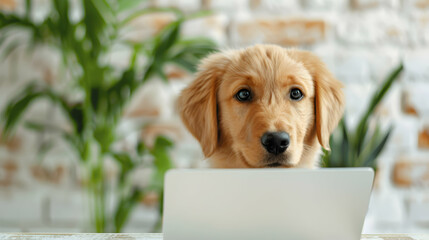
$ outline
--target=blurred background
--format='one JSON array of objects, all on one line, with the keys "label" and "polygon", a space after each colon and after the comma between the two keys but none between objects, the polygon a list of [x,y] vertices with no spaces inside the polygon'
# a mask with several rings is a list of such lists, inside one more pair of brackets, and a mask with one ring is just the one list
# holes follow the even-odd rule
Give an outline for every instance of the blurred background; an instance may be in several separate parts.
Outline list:
[{"label": "blurred background", "polygon": [[429,233],[429,0],[151,0],[145,1],[79,0],[0,0],[0,232],[155,232],[161,230],[163,175],[168,169],[202,167],[207,165],[197,142],[186,132],[175,110],[176,99],[181,90],[191,81],[199,59],[219,49],[246,47],[256,43],[270,43],[309,50],[321,57],[336,77],[344,83],[347,102],[345,117],[331,139],[332,153],[325,152],[321,162],[324,167],[345,167],[368,166],[376,168],[376,178],[363,233]]}]

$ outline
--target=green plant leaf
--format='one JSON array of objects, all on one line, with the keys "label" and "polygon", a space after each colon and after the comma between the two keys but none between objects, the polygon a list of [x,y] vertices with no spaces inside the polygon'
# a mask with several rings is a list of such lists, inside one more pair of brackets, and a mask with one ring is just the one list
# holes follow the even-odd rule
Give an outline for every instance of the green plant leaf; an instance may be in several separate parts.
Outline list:
[{"label": "green plant leaf", "polygon": [[100,124],[95,127],[94,132],[94,137],[99,144],[101,149],[102,154],[103,153],[107,153],[109,150],[112,143],[114,142],[115,138],[115,132],[114,134],[115,129],[114,126],[106,125],[102,125]]},{"label": "green plant leaf", "polygon": [[35,23],[31,22],[29,19],[23,18],[14,14],[7,14],[0,12],[0,29],[3,30],[7,27],[22,27],[31,29],[35,29],[37,27]]},{"label": "green plant leaf", "polygon": [[[90,56],[94,58],[100,54],[102,49],[102,41],[107,41],[107,37],[106,37],[104,32],[108,22],[105,18],[109,11],[108,12],[109,7],[105,5],[104,1],[82,1],[84,8],[84,15],[83,20],[85,24],[86,34],[87,40],[91,42]],[[101,11],[106,10],[103,12]]]},{"label": "green plant leaf", "polygon": [[120,202],[117,205],[117,206],[116,210],[114,214],[114,218],[115,232],[121,232],[122,229],[125,224],[129,218],[130,213],[134,208],[142,197],[142,191],[138,189],[133,189],[133,190],[132,194],[128,197],[126,198],[122,198]]},{"label": "green plant leaf", "polygon": [[164,204],[163,206],[164,200],[164,193],[162,190],[159,194],[160,196],[158,202],[159,202],[158,207],[158,211],[160,216],[158,220],[155,224],[152,231],[150,232],[162,232],[162,219],[164,208]]},{"label": "green plant leaf", "polygon": [[326,168],[331,166],[330,159],[330,152],[325,149],[322,148],[322,149],[321,166],[325,168]]},{"label": "green plant leaf", "polygon": [[123,1],[118,1],[118,11],[121,12],[123,11],[136,9],[137,7],[147,1],[137,0],[121,0]]},{"label": "green plant leaf", "polygon": [[2,58],[6,59],[7,58],[16,50],[24,44],[22,41],[18,40],[17,40],[13,42],[8,45],[4,51],[1,57]]},{"label": "green plant leaf", "polygon": [[169,61],[185,69],[190,72],[195,72],[197,69],[197,65],[200,59],[206,56],[210,53],[217,51],[215,44],[211,41],[207,39],[203,38],[194,38],[196,39],[191,39],[183,41],[183,40],[179,41],[176,47],[172,51],[172,56]]},{"label": "green plant leaf", "polygon": [[197,70],[196,66],[195,61],[190,60],[185,58],[175,58],[171,60],[174,63],[178,65],[186,70],[190,72],[194,72]]},{"label": "green plant leaf", "polygon": [[182,20],[180,19],[176,21],[171,23],[164,28],[158,36],[157,38],[155,47],[153,53],[154,59],[165,59],[165,56],[168,51],[173,45],[174,43],[178,41],[179,34],[182,22]]},{"label": "green plant leaf", "polygon": [[25,15],[26,13],[26,18],[30,20],[31,19],[32,5],[32,0],[26,0],[25,6],[26,8]]},{"label": "green plant leaf", "polygon": [[153,155],[154,159],[154,163],[156,170],[154,177],[152,181],[152,187],[156,189],[162,189],[163,187],[164,180],[164,176],[167,171],[173,167],[173,163],[172,163],[168,154],[168,150],[173,146],[173,143],[165,137],[159,136],[155,141],[154,147],[150,150],[151,155]]},{"label": "green plant leaf", "polygon": [[362,146],[363,140],[367,131],[368,119],[373,113],[376,107],[388,91],[392,85],[394,81],[398,79],[399,74],[403,71],[403,64],[401,63],[397,68],[392,71],[383,83],[381,88],[377,91],[373,95],[370,102],[364,115],[361,119],[356,130],[356,139],[357,137],[356,146],[357,152],[360,153]]},{"label": "green plant leaf", "polygon": [[63,105],[63,107],[65,111],[68,115],[75,128],[76,132],[76,133],[80,135],[83,132],[84,126],[83,106],[82,103],[78,103],[69,107]]},{"label": "green plant leaf", "polygon": [[[57,0],[53,0],[53,4],[55,12],[56,13],[58,18],[58,22],[57,22],[61,27],[58,26],[56,29],[59,34],[59,35],[63,40],[67,39],[68,34],[70,34],[70,28],[69,7],[69,1]],[[83,1],[86,2],[88,1]]]},{"label": "green plant leaf", "polygon": [[143,141],[139,140],[136,147],[136,150],[139,155],[143,155],[146,152],[147,148]]},{"label": "green plant leaf", "polygon": [[393,129],[393,127],[390,127],[382,139],[375,146],[372,151],[366,159],[362,166],[369,167],[373,167],[373,169],[376,165],[375,159],[376,161],[376,159],[383,149],[388,140]]},{"label": "green plant leaf", "polygon": [[175,42],[176,43],[178,41],[180,30],[181,25],[183,20],[179,18],[179,20],[173,22],[168,25],[156,36],[155,40],[155,44],[152,53],[152,58],[149,62],[148,66],[147,66],[144,74],[143,81],[144,82],[150,78],[154,74],[156,74],[166,81],[167,78],[163,70],[163,66],[168,59],[168,52]]},{"label": "green plant leaf", "polygon": [[145,82],[154,74],[155,70],[155,68],[157,68],[156,64],[158,64],[155,61],[151,60],[147,66],[143,76],[142,82],[144,83]]},{"label": "green plant leaf", "polygon": [[46,123],[41,123],[33,121],[26,121],[24,125],[26,128],[31,130],[39,132],[46,131],[50,131],[58,133],[62,133],[63,131],[63,130],[56,126],[52,124]]},{"label": "green plant leaf", "polygon": [[50,150],[54,148],[54,142],[52,141],[45,141],[38,147],[37,154],[37,158],[39,162],[42,162],[43,160]]},{"label": "green plant leaf", "polygon": [[20,118],[30,104],[36,99],[44,95],[40,92],[33,92],[34,85],[30,85],[20,94],[15,98],[10,101],[7,106],[2,115],[4,120],[3,133],[6,137],[12,132],[14,128],[17,124]]},{"label": "green plant leaf", "polygon": [[343,164],[341,165],[346,166],[350,166],[352,165],[349,150],[350,143],[348,133],[348,129],[347,127],[345,118],[342,118],[340,122],[339,127],[340,128],[342,133],[341,152],[341,160]]},{"label": "green plant leaf", "polygon": [[376,123],[375,129],[368,129],[368,133],[362,148],[361,152],[356,157],[354,160],[355,161],[357,166],[362,166],[363,164],[377,144],[381,139],[381,131],[380,124]]},{"label": "green plant leaf", "polygon": [[76,152],[78,154],[79,158],[82,162],[85,162],[86,161],[85,154],[85,146],[84,141],[81,137],[81,135],[77,135],[73,133],[69,133],[63,132],[62,136],[70,145]]},{"label": "green plant leaf", "polygon": [[356,153],[354,154],[359,155],[361,154],[361,152],[363,144],[364,143],[367,136],[368,130],[368,119],[370,118],[365,118],[367,119],[362,119],[365,121],[361,121],[356,130],[353,141],[355,144],[354,149]]},{"label": "green plant leaf", "polygon": [[341,153],[342,133],[340,128],[337,128],[332,135],[330,139],[330,144],[331,150],[329,153],[329,159],[330,167],[342,167],[343,161]]},{"label": "green plant leaf", "polygon": [[120,176],[119,181],[122,185],[125,181],[127,176],[135,167],[136,166],[134,162],[129,154],[124,152],[120,152],[122,153],[112,153],[112,155],[117,162],[118,162],[121,168]]},{"label": "green plant leaf", "polygon": [[[7,135],[12,132],[19,121],[23,113],[27,110],[28,106],[37,100],[41,98],[46,98],[50,100],[53,104],[57,104],[63,107],[63,109],[66,104],[63,98],[48,88],[38,85],[34,83],[30,83],[27,87],[13,98],[11,99],[2,113],[2,117],[4,121],[4,134]],[[66,112],[69,110],[65,108]]]},{"label": "green plant leaf", "polygon": [[29,121],[28,120],[25,124],[25,126],[29,129],[36,131],[42,131],[46,129],[47,127],[47,125],[45,124]]},{"label": "green plant leaf", "polygon": [[136,90],[138,86],[138,82],[136,80],[135,75],[135,71],[134,69],[130,69],[125,71],[124,71],[120,79],[107,90],[109,95],[114,94],[122,104],[121,105],[126,102],[126,99],[129,99],[131,94]]},{"label": "green plant leaf", "polygon": [[217,50],[214,43],[212,42],[207,42],[204,40],[197,39],[199,40],[192,43],[189,44],[191,45],[181,45],[177,48],[182,48],[180,52],[176,55],[181,56],[191,56],[197,59],[197,60],[206,56],[210,53],[216,52]]}]

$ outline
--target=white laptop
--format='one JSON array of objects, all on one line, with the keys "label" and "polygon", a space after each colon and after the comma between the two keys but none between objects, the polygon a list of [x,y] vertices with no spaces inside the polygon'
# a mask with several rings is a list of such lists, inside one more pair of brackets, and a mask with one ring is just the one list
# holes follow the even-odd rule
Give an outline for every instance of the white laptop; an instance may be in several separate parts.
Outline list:
[{"label": "white laptop", "polygon": [[163,231],[165,240],[275,240],[279,239],[304,240],[359,240],[368,206],[374,173],[371,168],[338,168],[313,170],[295,169],[207,169],[172,170],[168,172],[165,178]]}]

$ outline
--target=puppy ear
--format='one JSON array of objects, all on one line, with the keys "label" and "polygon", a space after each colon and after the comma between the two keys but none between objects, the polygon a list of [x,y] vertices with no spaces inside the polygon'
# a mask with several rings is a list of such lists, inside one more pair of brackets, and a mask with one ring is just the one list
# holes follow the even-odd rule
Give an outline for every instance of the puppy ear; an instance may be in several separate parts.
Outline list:
[{"label": "puppy ear", "polygon": [[343,84],[335,78],[322,61],[316,56],[310,52],[293,50],[292,55],[296,55],[298,59],[310,73],[314,81],[315,95],[315,116],[317,135],[319,142],[323,148],[330,150],[329,145],[329,139],[331,134],[338,124],[343,114],[344,108],[344,96],[342,90]]},{"label": "puppy ear", "polygon": [[343,114],[344,108],[344,98],[342,90],[343,85],[340,81],[336,80],[330,72],[323,65],[324,70],[315,73],[314,79],[315,85],[315,104],[316,122],[317,134],[319,142],[325,150],[330,150],[329,141],[331,134],[337,126]]},{"label": "puppy ear", "polygon": [[202,60],[195,80],[186,88],[182,92],[178,100],[180,114],[182,120],[187,128],[195,138],[199,141],[205,156],[210,157],[214,152],[217,147],[218,141],[218,130],[217,107],[217,90],[221,76],[222,76],[229,61],[225,53],[216,53]]}]

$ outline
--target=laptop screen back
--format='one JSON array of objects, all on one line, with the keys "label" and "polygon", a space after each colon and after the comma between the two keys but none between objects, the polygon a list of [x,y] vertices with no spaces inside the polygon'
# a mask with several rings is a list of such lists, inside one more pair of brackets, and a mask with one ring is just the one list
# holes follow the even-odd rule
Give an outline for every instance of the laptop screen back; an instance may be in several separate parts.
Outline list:
[{"label": "laptop screen back", "polygon": [[370,168],[349,168],[347,169],[319,169],[315,170],[293,169],[224,169],[220,170],[212,169],[172,170],[166,175],[164,201],[164,216],[163,231],[165,240],[212,240],[271,239],[318,240],[329,239],[356,240],[360,239],[364,219],[367,211],[374,173]]}]

